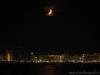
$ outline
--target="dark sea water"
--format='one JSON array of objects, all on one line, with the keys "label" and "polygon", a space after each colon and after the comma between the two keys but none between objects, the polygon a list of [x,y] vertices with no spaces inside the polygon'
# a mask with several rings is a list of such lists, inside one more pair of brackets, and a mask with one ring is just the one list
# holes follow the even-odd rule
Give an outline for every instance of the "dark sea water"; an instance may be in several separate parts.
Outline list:
[{"label": "dark sea water", "polygon": [[53,63],[45,64],[47,63],[35,64],[17,64],[19,63],[15,64],[4,64],[0,63],[0,75],[82,75],[80,74],[87,75],[96,75],[96,74],[100,75],[99,71],[100,73],[100,65],[99,63],[95,64],[84,64],[74,63],[76,64],[72,63],[62,63],[64,64],[60,63],[56,64],[58,63]]}]

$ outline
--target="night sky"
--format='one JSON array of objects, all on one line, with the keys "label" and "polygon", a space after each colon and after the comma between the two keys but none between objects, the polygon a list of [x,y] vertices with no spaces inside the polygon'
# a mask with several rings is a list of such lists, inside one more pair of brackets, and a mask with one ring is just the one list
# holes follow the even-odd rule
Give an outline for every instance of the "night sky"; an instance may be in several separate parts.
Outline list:
[{"label": "night sky", "polygon": [[[74,0],[73,1],[67,0],[68,1],[60,0],[44,0],[40,1],[38,0],[34,0],[22,1],[19,0],[15,1],[9,1],[5,3],[5,6],[2,13],[3,13],[5,17],[3,17],[4,22],[0,26],[0,46],[2,49],[6,49],[27,48],[40,49],[40,51],[47,51],[51,49],[52,50],[56,49],[62,51],[66,52],[69,51],[73,52],[88,51],[96,51],[96,48],[99,48],[99,44],[97,44],[96,33],[96,16],[94,12],[92,11],[96,11],[94,6],[93,8],[92,4],[93,2],[92,3],[76,1]],[[45,11],[45,9],[51,7],[49,6],[53,6],[55,10],[55,16],[51,17],[48,17],[43,14],[47,14]],[[14,3],[11,3],[12,2]]]}]

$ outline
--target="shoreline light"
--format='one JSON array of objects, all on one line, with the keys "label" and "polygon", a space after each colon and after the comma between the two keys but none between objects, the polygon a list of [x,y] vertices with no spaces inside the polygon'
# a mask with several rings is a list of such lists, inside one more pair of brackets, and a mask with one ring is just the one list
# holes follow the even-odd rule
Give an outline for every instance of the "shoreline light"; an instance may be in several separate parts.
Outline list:
[{"label": "shoreline light", "polygon": [[7,61],[10,61],[11,59],[10,60],[11,56],[9,52],[7,55]]}]

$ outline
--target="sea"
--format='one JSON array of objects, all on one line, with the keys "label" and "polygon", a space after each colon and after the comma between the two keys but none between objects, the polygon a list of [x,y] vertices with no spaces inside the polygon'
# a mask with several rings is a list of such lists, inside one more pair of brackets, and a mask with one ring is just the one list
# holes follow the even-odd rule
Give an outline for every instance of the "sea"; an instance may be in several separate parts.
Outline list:
[{"label": "sea", "polygon": [[100,75],[100,63],[0,63],[0,75]]}]

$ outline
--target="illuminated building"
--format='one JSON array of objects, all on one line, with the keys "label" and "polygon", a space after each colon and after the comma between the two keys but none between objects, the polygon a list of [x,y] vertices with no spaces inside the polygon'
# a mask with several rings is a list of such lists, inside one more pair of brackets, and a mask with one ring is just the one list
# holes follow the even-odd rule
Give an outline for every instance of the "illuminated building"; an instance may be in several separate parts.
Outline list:
[{"label": "illuminated building", "polygon": [[63,62],[64,60],[64,56],[62,55],[48,55],[48,60],[51,62]]},{"label": "illuminated building", "polygon": [[11,54],[9,52],[7,55],[7,61],[11,61]]},{"label": "illuminated building", "polygon": [[13,61],[14,57],[14,56],[11,51],[7,51],[6,55],[6,59],[9,63],[9,61]]}]

